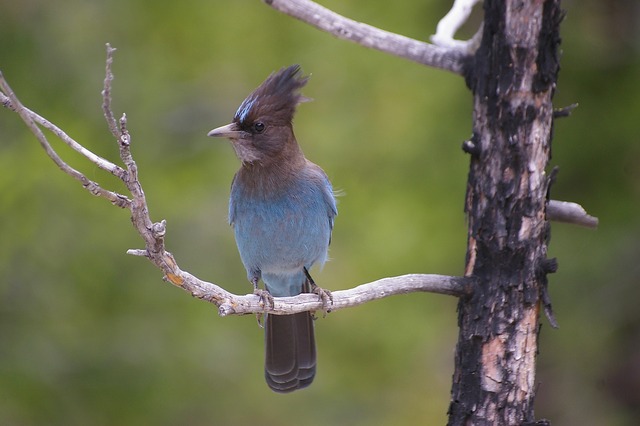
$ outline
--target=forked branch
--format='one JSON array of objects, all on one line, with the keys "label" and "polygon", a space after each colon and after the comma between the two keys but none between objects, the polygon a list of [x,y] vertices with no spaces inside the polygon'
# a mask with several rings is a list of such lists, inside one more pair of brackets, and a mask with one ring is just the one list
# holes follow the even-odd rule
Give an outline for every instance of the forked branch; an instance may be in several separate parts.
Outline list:
[{"label": "forked branch", "polygon": [[479,47],[482,31],[482,24],[472,39],[466,41],[454,40],[455,34],[468,19],[475,5],[482,0],[455,0],[451,9],[440,21],[437,26],[436,33],[430,38],[433,43],[440,46],[458,49],[472,54]]},{"label": "forked branch", "polygon": [[94,195],[105,198],[115,205],[122,208],[128,208],[132,201],[125,196],[102,188],[97,183],[86,178],[82,173],[65,163],[52,148],[39,126],[51,131],[61,140],[70,147],[84,156],[99,167],[122,179],[125,173],[123,169],[88,150],[71,138],[62,130],[41,116],[22,105],[0,72],[0,100],[3,106],[17,113],[36,137],[47,154],[61,170],[80,182],[82,186]]}]

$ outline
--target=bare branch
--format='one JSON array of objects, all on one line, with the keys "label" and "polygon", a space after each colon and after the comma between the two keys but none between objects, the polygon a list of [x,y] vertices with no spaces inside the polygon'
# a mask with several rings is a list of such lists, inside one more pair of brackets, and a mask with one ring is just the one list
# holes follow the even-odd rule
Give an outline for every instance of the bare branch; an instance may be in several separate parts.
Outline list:
[{"label": "bare branch", "polygon": [[[216,305],[220,316],[266,313],[280,315],[284,315],[307,311],[320,311],[326,308],[318,294],[304,293],[297,296],[273,298],[274,306],[266,307],[261,301],[260,297],[254,294],[235,295],[212,283],[203,281],[192,275],[179,269],[170,253],[164,253],[153,256],[146,250],[133,249],[126,252],[131,255],[147,257],[157,266],[165,272],[165,279],[196,297]],[[333,302],[330,308],[331,311],[357,306],[372,301],[395,295],[419,292],[427,292],[460,297],[471,294],[473,287],[473,279],[468,277],[459,277],[429,274],[408,274],[401,276],[384,278],[349,289],[332,291]]]},{"label": "bare branch", "polygon": [[113,53],[117,50],[111,46],[108,42],[106,46],[107,55],[105,69],[105,77],[102,94],[103,102],[102,107],[106,121],[110,131],[118,140],[121,138],[121,134],[117,125],[117,122],[112,111],[111,104],[111,82],[113,81],[114,77],[112,70],[113,58]]},{"label": "bare branch", "polygon": [[597,217],[590,216],[583,207],[576,203],[563,201],[550,200],[547,207],[547,218],[552,221],[569,223],[590,228],[597,228],[599,221]]},{"label": "bare branch", "polygon": [[47,154],[61,170],[80,182],[84,188],[94,195],[107,199],[113,204],[122,208],[128,207],[130,200],[126,197],[117,193],[103,189],[97,183],[86,178],[82,173],[70,166],[62,160],[52,147],[43,133],[38,126],[39,124],[50,130],[68,145],[83,155],[101,168],[108,171],[117,176],[121,176],[122,169],[102,158],[96,155],[79,144],[65,133],[47,120],[23,106],[10,87],[0,72],[0,88],[3,93],[0,93],[0,100],[4,106],[16,112],[31,131],[36,137]]},{"label": "bare branch", "polygon": [[430,38],[433,43],[439,46],[458,49],[466,52],[470,54],[474,52],[479,46],[481,40],[482,30],[482,24],[472,39],[465,41],[455,40],[454,35],[459,29],[468,19],[475,5],[482,0],[455,0],[451,10],[438,22],[436,33]]},{"label": "bare branch", "polygon": [[[129,250],[128,254],[147,256],[157,266],[166,271],[166,279],[189,293],[193,296],[212,303],[216,305],[220,316],[266,313],[280,315],[284,315],[307,311],[321,311],[326,309],[321,298],[317,294],[305,293],[291,297],[273,297],[274,305],[270,307],[265,306],[261,301],[260,297],[254,294],[240,295],[235,295],[212,283],[203,281],[188,273],[180,270],[169,253],[159,256],[149,256],[145,250]],[[460,297],[472,293],[473,279],[466,277],[457,277],[428,274],[409,274],[401,276],[386,278],[360,285],[351,289],[332,291],[333,303],[330,307],[329,311],[358,306],[368,302],[399,294],[407,294],[417,292],[427,292]]]},{"label": "bare branch", "polygon": [[465,63],[468,55],[466,47],[438,46],[379,29],[375,27],[346,18],[310,0],[262,0],[269,6],[279,11],[331,34],[338,38],[349,41],[425,65],[449,71],[461,75],[464,71]]},{"label": "bare branch", "polygon": [[560,118],[569,117],[572,113],[579,105],[578,103],[574,103],[572,104],[562,108],[554,109],[553,114],[554,119],[556,118]]},{"label": "bare branch", "polygon": [[[330,311],[352,307],[394,295],[418,292],[428,292],[455,296],[460,297],[471,293],[473,280],[469,278],[427,274],[410,274],[401,276],[385,278],[346,290],[331,291],[333,302]],[[274,308],[267,310],[271,314],[291,314],[306,311],[320,311],[326,308],[317,294],[303,294],[293,297],[274,298]],[[265,312],[259,301],[259,296],[251,294],[244,296],[235,296],[219,305],[219,314],[223,316],[234,314],[243,314]]]},{"label": "bare branch", "polygon": [[[101,169],[106,171],[117,177],[121,177],[125,171],[122,168],[97,155],[80,144],[55,125],[35,112],[27,108],[18,101],[0,72],[0,78],[3,82],[2,91],[6,94],[0,93],[0,101],[5,107],[14,111],[22,116],[18,110],[21,110],[28,118],[30,122],[33,122],[45,128],[53,133],[67,145],[79,153],[84,156]],[[17,101],[20,106],[15,106]],[[11,97],[8,96],[10,93]]]}]

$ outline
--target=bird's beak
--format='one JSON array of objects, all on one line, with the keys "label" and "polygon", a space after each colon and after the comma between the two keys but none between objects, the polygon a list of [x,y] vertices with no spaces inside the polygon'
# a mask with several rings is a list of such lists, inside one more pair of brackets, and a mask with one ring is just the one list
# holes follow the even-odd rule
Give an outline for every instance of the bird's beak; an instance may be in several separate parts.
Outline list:
[{"label": "bird's beak", "polygon": [[236,123],[232,123],[227,125],[216,128],[208,132],[207,136],[214,137],[224,137],[228,138],[235,139],[239,137],[241,133],[240,129]]}]

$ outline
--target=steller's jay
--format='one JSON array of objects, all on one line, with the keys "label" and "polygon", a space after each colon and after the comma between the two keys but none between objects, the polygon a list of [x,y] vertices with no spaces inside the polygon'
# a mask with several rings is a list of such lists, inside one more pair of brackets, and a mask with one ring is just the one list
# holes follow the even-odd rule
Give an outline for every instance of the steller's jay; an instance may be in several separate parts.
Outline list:
[{"label": "steller's jay", "polygon": [[[271,296],[281,297],[314,291],[324,298],[331,293],[316,287],[308,272],[314,263],[322,264],[326,261],[334,220],[337,213],[336,203],[329,178],[320,167],[306,159],[294,136],[292,121],[296,107],[299,103],[309,100],[297,92],[307,83],[308,77],[299,76],[300,66],[293,65],[272,74],[242,102],[234,116],[232,123],[209,131],[208,136],[228,138],[242,164],[232,183],[229,207],[229,221],[233,226],[240,255],[255,293],[261,296],[263,302],[272,302]],[[289,315],[267,315],[265,322],[265,376],[268,387],[277,392],[289,392],[309,386],[314,379],[316,368],[316,353],[312,315],[308,312]],[[258,281],[262,278],[266,291],[258,289]]]}]

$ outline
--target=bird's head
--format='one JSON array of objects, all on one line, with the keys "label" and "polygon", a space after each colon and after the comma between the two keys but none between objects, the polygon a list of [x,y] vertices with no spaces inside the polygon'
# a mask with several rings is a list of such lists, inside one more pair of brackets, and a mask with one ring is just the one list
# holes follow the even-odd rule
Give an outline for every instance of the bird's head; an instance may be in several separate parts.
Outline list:
[{"label": "bird's head", "polygon": [[297,144],[293,135],[292,122],[296,107],[300,103],[310,100],[297,92],[307,83],[308,77],[300,75],[300,65],[293,65],[273,73],[241,103],[230,124],[211,130],[207,135],[214,137],[225,137],[230,139],[238,158],[244,163],[265,163],[277,158],[288,147],[297,149]]}]

